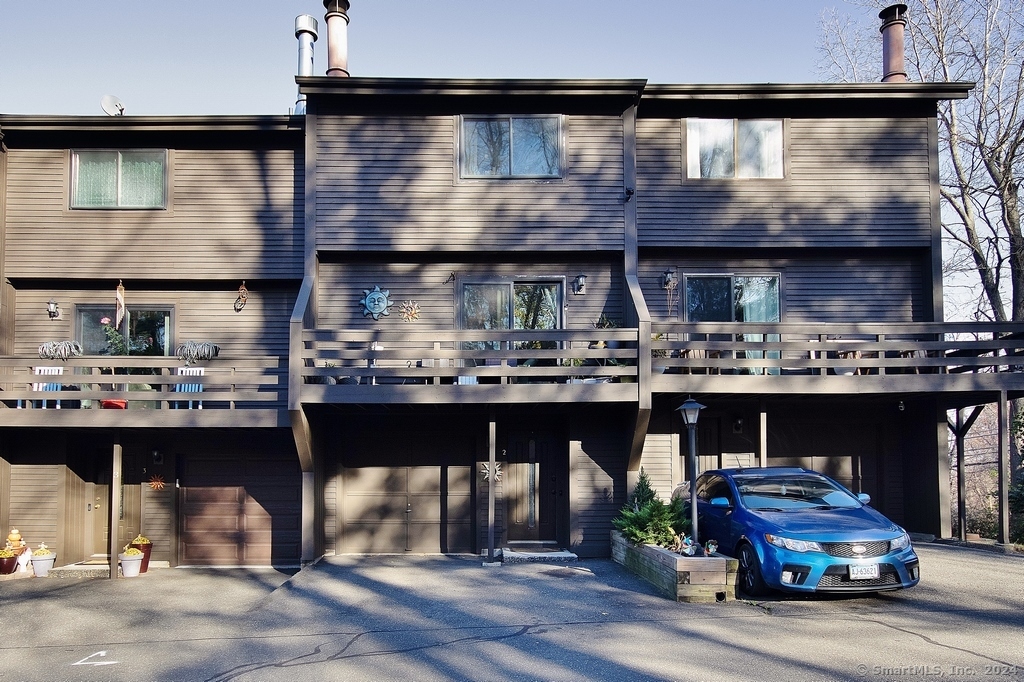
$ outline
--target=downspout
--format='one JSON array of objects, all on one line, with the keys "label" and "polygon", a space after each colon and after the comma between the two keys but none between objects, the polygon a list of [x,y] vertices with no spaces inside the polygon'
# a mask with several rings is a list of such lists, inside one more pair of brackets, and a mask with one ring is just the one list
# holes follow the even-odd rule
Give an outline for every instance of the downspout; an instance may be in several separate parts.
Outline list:
[{"label": "downspout", "polygon": [[627,300],[632,303],[631,312],[638,329],[637,350],[637,408],[627,466],[627,488],[632,489],[638,471],[649,426],[652,406],[651,379],[651,319],[638,278],[639,263],[637,209],[636,118],[641,92],[637,92],[636,101],[622,114],[624,144],[623,149],[624,215],[624,271]]},{"label": "downspout", "polygon": [[301,522],[301,562],[306,563],[315,560],[318,555],[316,525],[317,494],[315,461],[311,429],[301,401],[301,391],[303,384],[304,351],[303,330],[316,325],[316,310],[315,299],[317,266],[315,236],[316,208],[316,153],[317,117],[314,105],[307,104],[304,119],[304,269],[303,280],[289,322],[288,395],[289,418],[300,466],[302,481]]}]

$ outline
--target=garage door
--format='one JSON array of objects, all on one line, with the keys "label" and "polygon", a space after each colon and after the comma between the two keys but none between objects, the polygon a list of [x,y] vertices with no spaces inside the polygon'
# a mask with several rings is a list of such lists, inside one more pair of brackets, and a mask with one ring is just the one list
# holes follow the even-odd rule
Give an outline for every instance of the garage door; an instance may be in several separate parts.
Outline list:
[{"label": "garage door", "polygon": [[299,563],[301,546],[301,474],[294,455],[239,454],[219,456],[185,456],[181,471],[179,549],[178,563],[182,565],[286,565]]},{"label": "garage door", "polygon": [[464,552],[472,550],[472,511],[469,466],[410,466],[405,467],[366,467],[344,468],[342,475],[341,527],[338,548],[343,553]]}]

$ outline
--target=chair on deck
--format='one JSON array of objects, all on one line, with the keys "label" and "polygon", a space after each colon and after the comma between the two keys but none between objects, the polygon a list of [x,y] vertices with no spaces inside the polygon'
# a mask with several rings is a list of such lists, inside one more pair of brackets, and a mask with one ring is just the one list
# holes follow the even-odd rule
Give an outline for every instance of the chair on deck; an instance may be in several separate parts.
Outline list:
[{"label": "chair on deck", "polygon": [[[64,366],[38,366],[34,368],[34,376],[63,376]],[[35,392],[54,391],[62,391],[62,384],[59,382],[37,382],[31,384],[31,390]],[[38,404],[41,409],[47,409],[47,402],[53,402],[55,409],[61,409],[61,402],[59,399],[52,401],[43,400],[31,402]],[[19,399],[17,407],[22,408],[22,401]]]},{"label": "chair on deck", "polygon": [[[183,393],[196,393],[203,392],[203,383],[180,383],[174,385],[173,391]],[[205,375],[205,368],[201,367],[178,367],[176,373],[178,376],[195,377],[201,377]],[[175,409],[192,409],[195,402],[195,409],[203,409],[203,405],[201,400],[190,400],[184,401],[173,401],[171,406]]]}]

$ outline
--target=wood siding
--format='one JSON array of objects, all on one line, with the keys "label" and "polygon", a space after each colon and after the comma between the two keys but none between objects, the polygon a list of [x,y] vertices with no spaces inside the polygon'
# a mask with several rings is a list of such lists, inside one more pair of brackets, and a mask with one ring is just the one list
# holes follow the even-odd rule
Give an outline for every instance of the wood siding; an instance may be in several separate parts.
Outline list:
[{"label": "wood siding", "polygon": [[14,464],[11,468],[9,523],[14,527],[18,528],[25,542],[35,550],[42,541],[55,551],[60,559],[64,549],[58,541],[59,527],[64,509],[62,480],[65,473],[65,466],[61,464]]},{"label": "wood siding", "polygon": [[55,267],[63,278],[215,278],[260,279],[301,278],[303,246],[303,189],[301,153],[290,150],[171,150],[168,156],[169,193],[167,210],[69,210],[70,152],[65,149],[29,150],[9,150],[5,274],[9,279],[53,277]]},{"label": "wood siding", "polygon": [[928,133],[935,121],[925,118],[895,119],[870,118],[800,119],[785,120],[786,178],[779,180],[737,179],[707,180],[685,178],[684,122],[677,119],[641,119],[637,124],[638,171],[637,191],[639,246],[736,247],[910,247],[931,248],[933,232]]},{"label": "wood siding", "polygon": [[321,116],[317,118],[316,239],[319,250],[438,251],[512,250],[521,251],[604,250],[623,249],[623,142],[621,117],[564,116],[565,173],[563,178],[550,181],[460,180],[457,159],[459,116],[404,117],[357,117]]},{"label": "wood siding", "polygon": [[648,433],[644,445],[640,466],[649,478],[652,487],[657,493],[659,498],[665,502],[669,501],[676,482],[681,477],[681,473],[676,471],[673,441],[676,436],[670,433]]},{"label": "wood siding", "polygon": [[[871,321],[880,322],[931,322],[930,292],[920,259],[895,254],[890,257],[881,256],[849,257],[834,259],[819,256],[797,259],[699,261],[682,259],[647,259],[640,264],[640,282],[653,320],[682,320],[682,279],[687,274],[729,273],[742,274],[780,274],[780,300],[782,321],[790,323]],[[671,310],[666,292],[661,287],[661,275],[667,269],[675,269],[681,283],[671,299]]]},{"label": "wood siding", "polygon": [[[461,281],[483,282],[499,278],[520,278],[526,280],[564,280],[566,288],[565,301],[565,327],[578,329],[591,328],[603,313],[612,319],[623,320],[622,266],[598,262],[573,263],[477,264],[451,262],[447,263],[320,263],[317,327],[340,329],[376,329],[384,325],[405,324],[398,315],[397,304],[407,300],[415,300],[421,309],[418,325],[448,329],[458,328],[458,286]],[[389,290],[391,299],[396,305],[389,316],[376,320],[364,315],[360,301],[364,292],[376,286]],[[587,275],[586,295],[574,295],[571,291],[571,280],[581,272]],[[445,282],[453,272],[457,280]]]},{"label": "wood siding", "polygon": [[[288,323],[296,291],[288,289],[262,291],[253,286],[243,311],[236,313],[232,307],[237,294],[230,286],[220,291],[133,289],[128,286],[125,298],[128,306],[173,307],[173,347],[187,340],[214,342],[221,347],[221,357],[274,356],[288,356]],[[109,289],[100,290],[71,288],[36,290],[24,289],[17,291],[15,354],[34,355],[42,341],[67,340],[76,338],[75,305],[109,305],[113,311],[116,281],[111,280]],[[60,303],[61,317],[51,321],[46,314],[46,302],[52,297]]]},{"label": "wood siding", "polygon": [[598,424],[590,420],[583,420],[573,425],[569,446],[571,488],[576,493],[572,500],[574,521],[571,540],[571,550],[582,557],[606,557],[610,555],[610,538],[611,522],[626,500],[626,473],[629,431],[625,428],[627,420],[617,419],[606,413]]}]

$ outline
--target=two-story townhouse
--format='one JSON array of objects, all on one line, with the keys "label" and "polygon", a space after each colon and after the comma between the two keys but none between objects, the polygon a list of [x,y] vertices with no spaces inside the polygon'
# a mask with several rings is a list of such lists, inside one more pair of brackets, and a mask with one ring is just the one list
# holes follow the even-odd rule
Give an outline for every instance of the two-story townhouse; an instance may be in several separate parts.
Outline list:
[{"label": "two-story townhouse", "polygon": [[[157,542],[156,557],[176,565],[297,563],[335,552],[480,552],[513,545],[564,547],[582,556],[608,555],[610,523],[641,466],[664,496],[686,476],[677,407],[690,395],[706,405],[697,428],[701,466],[801,463],[831,473],[912,531],[949,535],[946,409],[1014,398],[1024,390],[1015,362],[1017,327],[942,323],[936,103],[966,96],[971,84],[654,86],[640,81],[386,79],[300,76],[304,115],[286,117],[64,118],[0,116],[0,245],[3,390],[0,412],[0,520],[50,544],[68,561],[102,560],[141,529]],[[334,23],[348,3],[325,0]],[[82,356],[40,358],[67,350],[81,344]],[[329,74],[348,75],[333,57]]]}]

